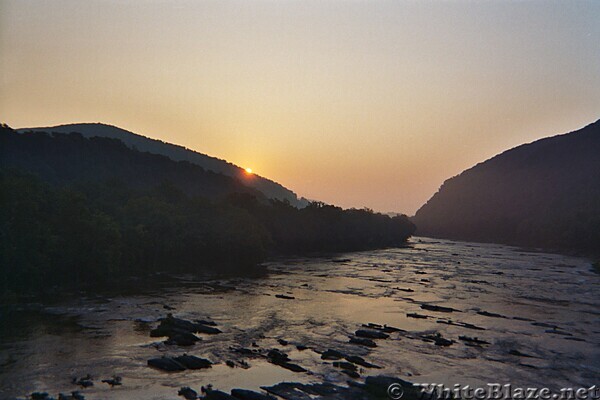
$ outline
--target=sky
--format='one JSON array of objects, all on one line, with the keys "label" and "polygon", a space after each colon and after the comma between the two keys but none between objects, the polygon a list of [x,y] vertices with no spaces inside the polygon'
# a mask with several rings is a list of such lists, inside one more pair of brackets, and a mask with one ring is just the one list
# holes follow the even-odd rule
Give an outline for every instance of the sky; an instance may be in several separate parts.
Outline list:
[{"label": "sky", "polygon": [[600,118],[600,1],[331,1],[327,0],[213,1],[12,1],[0,0],[0,121],[16,128],[83,122],[103,122],[222,158],[283,184],[301,196],[347,207],[368,207],[378,211],[412,214],[450,177],[506,149],[547,136],[576,130]]}]

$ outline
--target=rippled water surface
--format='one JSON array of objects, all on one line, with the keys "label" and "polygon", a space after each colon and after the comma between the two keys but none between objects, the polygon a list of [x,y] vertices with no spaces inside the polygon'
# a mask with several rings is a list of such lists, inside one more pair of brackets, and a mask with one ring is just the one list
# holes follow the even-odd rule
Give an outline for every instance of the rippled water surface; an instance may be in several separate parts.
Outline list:
[{"label": "rippled water surface", "polygon": [[[406,248],[343,254],[330,258],[293,259],[269,263],[269,273],[262,278],[193,279],[182,276],[178,283],[138,295],[89,297],[46,305],[30,304],[2,309],[0,339],[0,398],[24,397],[35,390],[55,394],[79,389],[71,383],[72,377],[92,374],[95,386],[80,390],[89,399],[176,398],[179,387],[211,384],[218,389],[246,388],[254,389],[284,381],[311,382],[329,381],[342,384],[350,378],[319,357],[321,352],[330,348],[362,357],[383,369],[360,369],[361,377],[371,374],[388,374],[415,382],[480,385],[491,382],[554,388],[591,386],[600,383],[600,275],[592,272],[589,260],[543,253],[531,253],[503,246],[414,238]],[[187,349],[163,344],[160,338],[150,338],[149,332],[169,311],[184,319],[212,319],[224,333],[202,336],[202,341]],[[147,359],[162,355],[177,355],[185,352],[214,361],[212,369],[167,373],[147,367]],[[402,329],[384,340],[376,340],[378,347],[370,348],[348,343],[349,336],[366,323],[386,324]],[[244,357],[231,349],[241,347],[264,349],[277,348],[287,353],[293,362],[307,369],[309,373],[295,373],[272,364],[262,357]],[[456,342],[449,346],[437,346],[422,336],[437,333]],[[115,374],[123,377],[123,385],[112,389],[99,381]],[[491,344],[472,347],[458,337],[465,335],[485,340]],[[421,304],[449,306],[454,312],[431,311],[421,308]],[[297,343],[308,346],[307,351],[296,350]],[[235,369],[225,365],[226,360],[235,361]],[[417,313],[428,318],[411,318],[409,313]],[[294,299],[278,298],[275,294],[284,294]],[[278,338],[290,342],[282,346]],[[239,367],[244,360],[250,367]]]}]

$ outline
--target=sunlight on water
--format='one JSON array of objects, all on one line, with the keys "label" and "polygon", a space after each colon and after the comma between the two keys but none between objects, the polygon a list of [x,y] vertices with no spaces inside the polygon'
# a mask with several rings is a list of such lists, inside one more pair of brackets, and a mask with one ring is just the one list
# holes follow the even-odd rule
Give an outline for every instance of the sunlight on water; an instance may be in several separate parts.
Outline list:
[{"label": "sunlight on water", "polygon": [[[253,389],[283,381],[317,382],[323,380],[342,383],[349,379],[317,353],[330,348],[361,356],[382,370],[361,369],[361,376],[385,373],[416,382],[476,384],[494,382],[558,387],[567,386],[591,386],[600,374],[600,299],[597,292],[600,276],[592,272],[588,260],[544,253],[530,253],[508,247],[414,238],[407,248],[343,254],[332,258],[295,259],[270,262],[268,275],[257,279],[235,278],[194,281],[144,294],[86,298],[51,305],[26,304],[3,310],[0,343],[0,397],[23,396],[34,391],[67,392],[78,389],[70,380],[91,373],[96,385],[81,391],[89,398],[174,398],[180,386],[198,387],[209,384],[224,391],[237,387]],[[203,340],[190,348],[163,345],[161,338],[150,338],[149,332],[169,311],[184,319],[213,319],[223,332],[216,335],[201,335]],[[211,369],[168,374],[146,366],[148,358],[191,353],[216,363]],[[407,332],[396,332],[373,349],[348,343],[349,335],[369,322],[394,326]],[[279,348],[312,374],[290,372],[259,357],[244,357],[231,349],[254,347],[262,349]],[[423,340],[421,336],[437,332],[456,342],[445,348]],[[112,389],[99,381],[115,374],[123,376],[123,385]],[[465,335],[490,342],[483,346],[469,346],[458,337]],[[450,307],[455,311],[445,312],[422,309],[422,304]],[[248,368],[226,366],[227,360],[248,362]],[[308,346],[307,350],[297,351],[296,344]],[[277,298],[277,294],[294,298]],[[285,346],[278,339],[289,341]]]}]

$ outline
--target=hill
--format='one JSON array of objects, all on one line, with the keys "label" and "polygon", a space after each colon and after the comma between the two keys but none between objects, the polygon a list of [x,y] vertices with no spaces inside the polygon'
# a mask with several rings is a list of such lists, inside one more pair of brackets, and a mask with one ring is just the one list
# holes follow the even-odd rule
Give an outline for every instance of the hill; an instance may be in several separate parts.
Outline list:
[{"label": "hill", "polygon": [[176,162],[165,156],[137,151],[127,147],[121,140],[103,137],[94,137],[86,138],[78,133],[63,134],[38,131],[20,134],[5,128],[0,136],[1,151],[0,168],[13,168],[33,174],[54,185],[69,185],[116,180],[133,189],[146,189],[155,187],[165,182],[172,184],[188,195],[210,198],[223,197],[233,193],[250,193],[255,196],[265,198],[260,192],[243,184],[237,179],[204,169],[197,165],[184,161]]},{"label": "hill", "polygon": [[6,296],[59,291],[63,288],[79,288],[97,285],[111,286],[135,276],[156,279],[156,273],[193,273],[201,271],[243,273],[254,270],[272,254],[302,254],[364,250],[404,245],[416,228],[405,215],[392,217],[365,209],[345,209],[313,201],[303,208],[296,208],[286,201],[268,199],[256,189],[246,186],[235,178],[209,171],[186,161],[174,161],[167,157],[131,149],[118,139],[98,137],[85,138],[79,133],[68,134],[40,132],[18,133],[3,124],[0,129],[0,301]]},{"label": "hill", "polygon": [[244,169],[229,162],[194,151],[181,146],[146,137],[117,127],[100,123],[81,123],[35,128],[27,128],[16,130],[20,133],[42,131],[46,132],[69,133],[76,132],[87,138],[98,137],[118,139],[130,148],[145,152],[162,155],[176,161],[185,161],[200,166],[206,170],[229,176],[238,179],[244,184],[261,192],[268,198],[286,201],[297,207],[307,206],[308,202],[304,199],[299,199],[295,193],[279,184],[268,179],[254,174],[249,176]]},{"label": "hill", "polygon": [[543,139],[511,149],[475,166],[444,182],[438,192],[424,205],[420,208],[412,219],[421,235],[471,241],[492,242],[561,250],[573,250],[600,253],[600,120],[577,131]]}]

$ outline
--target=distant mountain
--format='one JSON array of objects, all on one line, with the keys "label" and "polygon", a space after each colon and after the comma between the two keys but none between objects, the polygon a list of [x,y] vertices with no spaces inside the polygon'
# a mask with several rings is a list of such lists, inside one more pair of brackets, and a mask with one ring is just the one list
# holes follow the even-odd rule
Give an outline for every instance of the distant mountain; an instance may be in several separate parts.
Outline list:
[{"label": "distant mountain", "polygon": [[0,168],[21,170],[33,174],[54,185],[91,184],[109,181],[118,181],[130,188],[146,190],[168,182],[189,195],[200,196],[210,199],[222,198],[235,193],[244,193],[265,199],[262,193],[241,183],[238,179],[203,169],[199,166],[186,161],[175,161],[165,156],[137,151],[128,147],[118,139],[98,137],[85,138],[79,133],[51,133],[38,131],[20,134],[10,129],[3,129],[0,133]]},{"label": "distant mountain", "polygon": [[229,162],[194,151],[181,146],[146,137],[114,126],[98,123],[83,123],[79,124],[69,124],[49,127],[29,128],[17,129],[21,133],[32,131],[39,131],[63,133],[69,133],[76,132],[88,138],[93,137],[101,137],[119,139],[129,147],[144,152],[163,155],[175,161],[186,161],[199,166],[207,170],[222,174],[239,179],[242,183],[263,193],[266,197],[289,202],[296,207],[302,207],[307,205],[308,201],[304,199],[299,199],[295,193],[280,184],[255,174],[249,176],[244,169]]},{"label": "distant mountain", "polygon": [[493,242],[556,249],[566,249],[600,253],[600,120],[577,131],[543,139],[511,149],[475,166],[444,182],[438,192],[424,205],[420,208],[412,219],[417,226],[417,234],[435,237],[484,242]]}]

